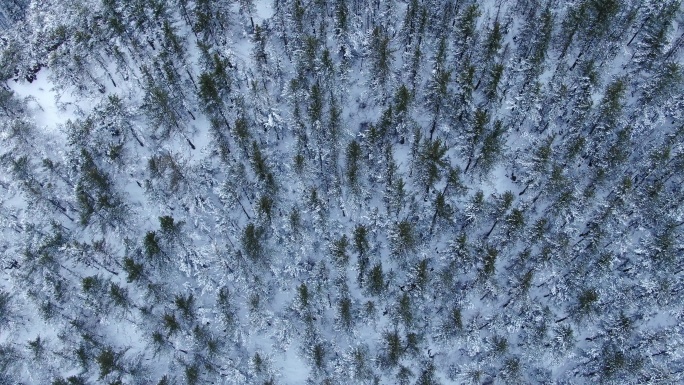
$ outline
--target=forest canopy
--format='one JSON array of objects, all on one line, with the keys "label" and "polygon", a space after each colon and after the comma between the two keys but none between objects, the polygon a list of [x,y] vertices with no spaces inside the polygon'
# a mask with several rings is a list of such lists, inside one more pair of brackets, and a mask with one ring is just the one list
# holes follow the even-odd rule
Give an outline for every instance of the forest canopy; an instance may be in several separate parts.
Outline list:
[{"label": "forest canopy", "polygon": [[0,384],[330,384],[675,384],[684,382],[684,50],[684,6],[680,0],[215,0],[4,0],[0,10]]}]

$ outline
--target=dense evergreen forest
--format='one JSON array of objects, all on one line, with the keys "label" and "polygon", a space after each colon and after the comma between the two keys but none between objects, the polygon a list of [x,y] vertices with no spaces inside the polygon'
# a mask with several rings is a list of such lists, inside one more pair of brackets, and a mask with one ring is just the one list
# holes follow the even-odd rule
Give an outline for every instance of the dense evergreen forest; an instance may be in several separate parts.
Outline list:
[{"label": "dense evergreen forest", "polygon": [[0,384],[259,384],[388,384],[683,384],[684,372],[684,4],[674,0],[2,0],[0,10]]}]

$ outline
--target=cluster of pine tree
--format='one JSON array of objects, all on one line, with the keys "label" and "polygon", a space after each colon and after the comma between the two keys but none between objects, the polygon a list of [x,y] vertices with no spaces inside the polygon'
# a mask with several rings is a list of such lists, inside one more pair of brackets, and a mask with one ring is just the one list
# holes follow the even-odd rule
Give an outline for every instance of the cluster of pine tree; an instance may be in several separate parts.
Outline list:
[{"label": "cluster of pine tree", "polygon": [[0,8],[0,384],[403,384],[672,384],[684,382],[684,8],[681,0],[41,0],[6,0]]}]

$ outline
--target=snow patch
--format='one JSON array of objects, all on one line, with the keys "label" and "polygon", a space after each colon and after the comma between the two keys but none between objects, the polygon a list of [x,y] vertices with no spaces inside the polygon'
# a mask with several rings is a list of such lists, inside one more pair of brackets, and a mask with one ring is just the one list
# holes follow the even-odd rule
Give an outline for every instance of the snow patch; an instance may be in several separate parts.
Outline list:
[{"label": "snow patch", "polygon": [[259,0],[255,2],[256,10],[256,17],[260,20],[264,20],[268,19],[273,16],[274,13],[272,1],[270,0]]},{"label": "snow patch", "polygon": [[55,89],[49,79],[50,71],[48,68],[43,68],[37,75],[37,79],[30,83],[22,81],[8,81],[7,84],[17,95],[28,100],[28,105],[32,110],[30,115],[34,118],[37,125],[52,133],[59,133],[58,127],[74,117],[79,112],[79,107],[74,103],[75,99],[65,95],[60,95]]}]

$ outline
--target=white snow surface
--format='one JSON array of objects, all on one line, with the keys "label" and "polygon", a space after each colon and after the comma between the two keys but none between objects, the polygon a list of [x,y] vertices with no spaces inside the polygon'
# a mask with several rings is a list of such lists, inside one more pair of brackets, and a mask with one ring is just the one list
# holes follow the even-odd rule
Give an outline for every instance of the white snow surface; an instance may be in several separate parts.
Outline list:
[{"label": "white snow surface", "polygon": [[[336,50],[340,41],[331,28],[321,46],[329,49],[340,73],[326,77],[318,56],[304,88],[292,93],[290,80],[295,79],[300,51],[287,50],[279,36],[268,35],[267,64],[256,64],[251,21],[243,15],[230,30],[229,45],[216,49],[237,67],[230,97],[240,97],[246,111],[234,104],[224,108],[229,120],[230,164],[219,161],[209,119],[191,86],[202,70],[196,34],[182,21],[178,32],[188,43],[188,100],[181,124],[187,130],[156,144],[146,124],[137,66],[129,81],[118,75],[103,95],[77,96],[51,82],[51,68],[42,68],[33,82],[8,80],[7,86],[27,104],[26,114],[52,143],[42,144],[52,151],[35,150],[34,172],[47,198],[31,196],[9,175],[0,179],[3,265],[14,259],[30,265],[29,252],[53,253],[65,259],[44,270],[38,294],[26,289],[18,270],[4,269],[0,289],[15,293],[13,309],[19,316],[0,332],[0,344],[18,346],[25,359],[17,363],[16,376],[27,383],[47,383],[55,376],[83,375],[101,381],[94,359],[90,370],[81,370],[70,356],[84,339],[69,323],[88,315],[85,329],[97,331],[93,357],[107,345],[121,352],[120,362],[141,362],[148,373],[142,383],[156,383],[163,374],[174,374],[173,380],[183,384],[191,364],[199,362],[201,382],[238,384],[274,379],[277,384],[314,384],[331,377],[335,383],[371,383],[372,376],[361,380],[347,361],[354,348],[367,349],[364,361],[383,385],[396,383],[398,368],[381,366],[387,347],[384,335],[397,330],[405,347],[399,362],[413,373],[411,384],[432,364],[438,384],[464,384],[474,372],[496,383],[594,383],[602,378],[590,364],[605,359],[600,352],[631,345],[644,354],[646,369],[670,365],[660,351],[682,352],[682,304],[669,296],[669,290],[679,290],[678,275],[644,276],[663,246],[653,240],[656,226],[631,213],[651,210],[639,206],[648,192],[641,184],[652,171],[642,162],[634,170],[620,166],[603,180],[589,163],[591,148],[565,164],[566,139],[572,132],[558,112],[546,132],[539,134],[543,98],[520,117],[513,112],[527,101],[518,85],[500,85],[511,92],[496,102],[486,101],[481,89],[476,92],[471,108],[487,108],[508,126],[502,158],[483,176],[474,171],[460,175],[467,191],[452,196],[446,181],[447,166],[463,171],[468,160],[463,149],[470,124],[440,118],[434,135],[449,146],[438,182],[427,190],[412,147],[414,126],[427,136],[434,117],[415,94],[402,144],[393,136],[390,154],[408,192],[396,213],[390,209],[384,150],[370,143],[370,124],[377,128],[394,95],[375,88],[370,53],[354,57],[345,71]],[[105,156],[96,163],[126,200],[127,217],[120,226],[78,224],[79,204],[74,198],[79,174],[63,165],[50,175],[39,162],[58,153],[54,163],[68,162],[65,123],[87,117],[99,103],[115,93],[132,111],[131,123],[144,144],[129,139],[124,165]],[[327,122],[309,122],[311,84],[339,81],[324,98],[334,95],[341,106],[342,127],[339,142],[330,146],[313,127],[327,127]],[[150,161],[168,150],[180,168],[178,194],[155,196],[146,183],[168,177],[150,175]],[[126,289],[129,307],[118,307],[83,290],[84,277],[96,277]],[[267,218],[263,211],[266,183],[257,175],[252,145],[259,149],[278,182],[275,206]],[[267,262],[248,260],[244,239],[247,224],[257,224],[267,235]],[[367,48],[373,18],[385,11],[371,8],[367,18],[355,18],[344,45]],[[682,178],[675,172],[647,182],[665,182],[662,204],[672,208],[663,215],[682,221],[682,205],[666,200],[675,197]],[[358,193],[346,185],[349,142],[362,142],[361,181]],[[356,281],[364,257],[370,266],[381,265],[386,285],[378,295]],[[390,51],[396,65],[388,89],[408,81],[405,69],[411,64],[393,30]],[[507,2],[484,1],[480,5],[479,31],[485,31],[494,19],[515,13]],[[47,341],[54,369],[33,371],[28,342],[38,337]],[[154,231],[171,260],[161,273],[151,267],[144,238]],[[41,316],[42,298],[53,299],[55,277],[62,277],[67,297],[52,320]],[[601,310],[575,319],[577,298],[595,281]],[[551,171],[535,171],[538,149],[549,137],[554,146],[548,168],[561,165],[560,181],[551,181]],[[216,298],[221,287],[229,289],[237,326],[224,326]],[[255,0],[253,23],[276,27],[272,0]],[[433,47],[423,43],[424,58],[415,83],[424,91],[432,74]],[[338,304],[350,297],[355,321],[352,332],[341,330]],[[342,234],[349,239],[347,266],[336,267],[331,250]],[[651,133],[655,146],[668,135],[674,136],[676,117],[667,116]],[[414,240],[408,251],[397,251],[399,222],[411,222]],[[559,56],[554,51],[537,81],[548,90],[553,82]],[[159,218],[167,214],[182,223],[183,235],[161,235]],[[123,265],[127,257],[144,265],[144,280],[130,283]],[[213,359],[194,327],[202,327],[220,342],[218,359]],[[626,314],[638,325],[624,337],[611,334],[619,314]],[[245,146],[236,139],[234,125],[239,116],[249,120],[250,140]],[[614,60],[605,60],[606,74],[621,74],[633,47]],[[524,212],[525,229],[511,236],[508,229],[512,208]],[[48,246],[52,229],[49,214],[70,238],[57,246]],[[567,325],[574,334],[573,350],[563,352],[557,327]],[[454,309],[459,309],[463,328],[447,338],[444,329]],[[195,317],[186,319],[177,303],[187,294],[194,295]],[[330,363],[316,369],[312,357],[313,342],[321,344]],[[368,251],[357,253],[354,234],[361,224],[367,229]],[[437,194],[445,192],[451,216],[438,219],[435,207]],[[653,151],[643,143],[635,143],[629,156],[652,160]],[[639,383],[647,374],[632,375],[621,368],[614,382]],[[428,260],[428,289],[419,289],[419,262]],[[512,46],[524,20],[516,19],[503,42]],[[412,303],[413,322],[405,321],[399,309],[405,297]],[[591,229],[592,222],[605,216],[609,239]],[[623,174],[635,181],[633,198],[620,190]],[[500,198],[509,190],[515,196],[510,207],[497,214]],[[172,289],[158,298],[152,291],[155,278]],[[393,24],[400,26],[409,3],[396,6]],[[294,155],[305,154],[303,177],[294,171]],[[520,377],[505,377],[511,361],[520,365]],[[657,298],[650,304],[634,302],[638,291]],[[547,231],[536,240],[532,226],[545,220]],[[175,315],[181,331],[167,329],[166,316]],[[305,144],[294,133],[300,122],[308,133]],[[290,214],[300,213],[300,233],[294,232]],[[524,273],[534,273],[527,291],[520,290]],[[558,197],[569,190],[572,194],[568,207],[560,205]],[[476,208],[472,198],[481,190],[485,200],[482,208]],[[163,333],[164,345],[158,348],[152,341],[153,332]],[[602,86],[590,94],[595,106],[602,101]],[[674,145],[669,159],[680,159],[684,146]],[[308,307],[300,303],[303,283],[310,294]],[[458,250],[457,238],[467,234],[467,251]],[[418,351],[409,351],[409,335],[418,337]],[[265,360],[265,371],[255,369],[256,353]],[[94,245],[99,240],[103,246],[82,252],[79,243]],[[494,340],[505,337],[504,352],[496,351]],[[374,317],[362,314],[371,301],[376,307]],[[631,108],[640,100],[629,94],[624,103]],[[545,343],[529,348],[538,331]],[[292,105],[299,105],[302,123],[295,119]],[[629,123],[644,125],[647,118],[639,116]],[[674,230],[674,245],[681,245],[681,234]],[[678,102],[671,97],[666,105],[675,110]],[[490,250],[497,252],[488,271]],[[100,294],[110,299],[112,285]],[[36,235],[25,234],[37,222]],[[122,370],[121,376],[132,381],[134,376]],[[654,348],[638,339],[652,338]],[[160,44],[161,33],[150,38]],[[660,332],[673,338],[661,341]],[[460,91],[454,82],[449,92]]]}]

